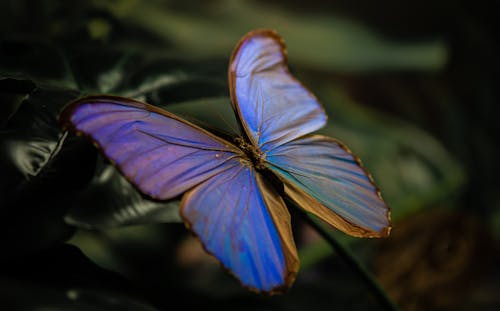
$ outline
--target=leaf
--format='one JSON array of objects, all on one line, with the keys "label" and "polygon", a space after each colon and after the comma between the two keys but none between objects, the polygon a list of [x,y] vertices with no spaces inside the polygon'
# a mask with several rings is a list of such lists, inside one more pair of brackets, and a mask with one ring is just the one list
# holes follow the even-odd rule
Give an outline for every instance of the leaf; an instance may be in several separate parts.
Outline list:
[{"label": "leaf", "polygon": [[[93,148],[80,140],[62,133],[56,120],[55,113],[63,103],[73,96],[72,92],[65,92],[46,90],[37,90],[24,98],[9,118],[5,127],[0,130],[0,195],[1,228],[0,241],[4,247],[3,256],[11,256],[47,247],[65,240],[71,236],[72,228],[66,225],[62,218],[68,207],[68,202],[77,190],[89,181],[93,173],[96,152]],[[72,158],[79,158],[78,166],[73,162]]]},{"label": "leaf", "polygon": [[[77,188],[90,177],[89,170],[93,169],[95,152],[88,149],[86,145],[73,138],[68,137],[59,127],[56,117],[60,109],[67,101],[75,96],[74,92],[61,92],[57,90],[43,90],[39,89],[24,99],[17,110],[9,119],[6,127],[0,131],[0,148],[1,168],[4,173],[0,178],[0,189],[4,202],[11,202],[30,194],[40,194],[57,191],[62,192]],[[78,166],[67,162],[65,158],[74,156],[81,160]]]},{"label": "leaf", "polygon": [[27,80],[20,80],[8,78],[0,78],[0,129],[2,129],[6,126],[8,121],[11,117],[18,109],[25,98],[35,87],[33,83]]},{"label": "leaf", "polygon": [[0,77],[5,78],[5,77],[19,79],[29,80],[34,82],[39,86],[50,86],[75,90],[79,88],[69,64],[68,60],[62,49],[51,43],[40,41],[28,41],[20,39],[0,39]]},{"label": "leaf", "polygon": [[228,95],[227,81],[225,80],[227,64],[217,59],[208,59],[192,60],[173,57],[157,56],[146,58],[132,70],[128,72],[123,84],[116,90],[116,94],[128,97],[132,97],[144,100],[151,104],[162,106],[174,103],[178,103],[201,98],[224,95]]},{"label": "leaf", "polygon": [[168,222],[181,222],[179,211],[179,202],[174,200],[170,202],[161,202],[146,198],[137,191],[119,172],[114,166],[105,163],[101,163],[101,167],[96,174],[89,186],[80,193],[74,202],[71,209],[65,217],[66,222],[81,228],[90,229],[103,229],[126,225],[131,225],[155,223]]},{"label": "leaf", "polygon": [[104,94],[112,92],[121,84],[126,77],[126,73],[131,69],[130,67],[137,61],[138,55],[132,51],[127,51],[99,46],[91,47],[72,47],[67,49],[67,59],[78,85],[78,89],[83,92],[90,93],[100,93]]},{"label": "leaf", "polygon": [[390,40],[364,25],[325,11],[314,14],[295,14],[278,6],[256,1],[227,1],[221,1],[215,6],[210,6],[201,14],[195,10],[176,10],[175,6],[159,5],[153,2],[134,2],[125,7],[118,7],[112,3],[101,4],[122,21],[137,25],[173,42],[179,53],[195,56],[220,55],[229,55],[235,43],[243,34],[252,29],[265,28],[276,29],[286,40],[292,64],[303,64],[320,71],[364,72],[382,70],[405,70],[436,71],[442,69],[446,64],[449,52],[446,44],[441,38],[433,38],[419,42],[409,42]]},{"label": "leaf", "polygon": [[136,290],[128,281],[119,275],[99,267],[92,263],[77,247],[70,245],[63,245],[42,251],[16,261],[3,262],[0,271],[0,302],[3,307],[8,306],[9,310],[91,310],[112,310],[110,309],[149,311],[156,309],[138,297]]}]

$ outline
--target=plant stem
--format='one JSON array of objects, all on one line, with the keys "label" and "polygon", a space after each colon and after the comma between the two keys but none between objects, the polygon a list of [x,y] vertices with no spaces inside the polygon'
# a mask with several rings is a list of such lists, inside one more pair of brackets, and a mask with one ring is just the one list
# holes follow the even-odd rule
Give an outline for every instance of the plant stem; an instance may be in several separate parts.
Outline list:
[{"label": "plant stem", "polygon": [[299,211],[303,216],[307,223],[313,227],[330,245],[342,259],[367,285],[372,293],[381,305],[387,310],[397,311],[399,309],[396,305],[390,298],[379,284],[374,277],[353,255],[347,248],[342,245],[318,223],[318,221],[314,219],[309,215],[303,211]]}]

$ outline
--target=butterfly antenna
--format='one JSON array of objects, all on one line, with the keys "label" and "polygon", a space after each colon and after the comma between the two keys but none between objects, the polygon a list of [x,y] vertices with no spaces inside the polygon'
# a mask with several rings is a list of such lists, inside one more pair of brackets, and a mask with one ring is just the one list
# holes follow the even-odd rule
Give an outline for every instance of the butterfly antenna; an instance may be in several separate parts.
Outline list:
[{"label": "butterfly antenna", "polygon": [[[178,114],[183,118],[217,135],[227,140],[232,141],[234,134],[214,126],[214,125],[207,122],[199,119],[187,114]],[[224,122],[228,122],[225,119]],[[232,128],[231,126],[228,127]]]},{"label": "butterfly antenna", "polygon": [[234,127],[224,116],[219,110],[217,113],[220,118],[224,123],[227,127],[228,128],[230,129],[233,134],[237,134],[239,133],[238,129],[234,128]]}]

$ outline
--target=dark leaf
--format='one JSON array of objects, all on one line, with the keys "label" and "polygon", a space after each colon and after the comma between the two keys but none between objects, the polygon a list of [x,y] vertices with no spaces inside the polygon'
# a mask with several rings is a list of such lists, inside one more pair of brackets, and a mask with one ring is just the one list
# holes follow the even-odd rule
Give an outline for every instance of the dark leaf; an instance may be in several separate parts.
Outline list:
[{"label": "dark leaf", "polygon": [[[56,119],[58,112],[64,103],[74,97],[74,93],[57,90],[37,90],[24,98],[18,108],[10,117],[6,125],[0,132],[0,193],[2,221],[0,240],[4,246],[3,256],[8,257],[38,249],[66,240],[72,233],[71,228],[64,223],[62,218],[68,207],[68,200],[91,179],[94,170],[96,151],[86,142],[61,132]],[[71,159],[80,159],[77,163]]]},{"label": "dark leaf", "polygon": [[14,115],[24,99],[35,87],[34,83],[28,80],[24,80],[5,78],[0,78],[0,129],[3,129],[7,124],[7,122],[12,115]]},{"label": "dark leaf", "polygon": [[213,59],[198,60],[198,61],[172,57],[162,57],[155,56],[146,58],[131,71],[127,73],[127,77],[116,93],[123,96],[137,98],[145,100],[149,103],[162,106],[174,103],[178,103],[206,97],[228,95],[228,91],[226,77],[227,64],[219,60]]},{"label": "dark leaf", "polygon": [[61,88],[78,89],[78,85],[69,64],[67,57],[60,48],[50,43],[39,41],[28,41],[20,39],[4,39],[0,41],[0,76],[3,78],[7,77],[19,79],[27,79],[33,81],[39,86],[43,85]]},{"label": "dark leaf", "polygon": [[[80,187],[92,175],[91,171],[95,160],[95,152],[89,149],[86,144],[62,132],[57,121],[57,115],[64,104],[69,100],[75,97],[75,93],[56,90],[39,90],[24,99],[16,113],[11,116],[7,125],[0,133],[0,154],[2,171],[7,173],[0,176],[0,189],[4,201],[13,202],[17,199],[29,194],[42,194],[46,192],[63,192]],[[77,165],[66,159],[76,156],[80,161]]]},{"label": "dark leaf", "polygon": [[112,310],[110,309],[148,311],[156,309],[144,302],[142,298],[137,296],[138,289],[121,276],[101,268],[92,263],[79,249],[71,245],[63,245],[35,253],[31,256],[19,260],[2,262],[2,269],[0,269],[0,305],[11,310],[38,310],[42,309],[59,310]]},{"label": "dark leaf", "polygon": [[126,78],[130,71],[141,61],[140,56],[133,52],[107,48],[100,46],[85,47],[71,48],[66,50],[67,59],[79,88],[82,92],[104,94],[114,92]]},{"label": "dark leaf", "polygon": [[90,185],[84,190],[80,192],[73,202],[71,209],[65,218],[67,223],[83,228],[90,229],[102,229],[126,225],[131,225],[164,222],[180,222],[179,207],[178,201],[165,202],[161,202],[145,197],[130,184],[118,171],[115,167],[108,163],[100,163],[100,166]]}]

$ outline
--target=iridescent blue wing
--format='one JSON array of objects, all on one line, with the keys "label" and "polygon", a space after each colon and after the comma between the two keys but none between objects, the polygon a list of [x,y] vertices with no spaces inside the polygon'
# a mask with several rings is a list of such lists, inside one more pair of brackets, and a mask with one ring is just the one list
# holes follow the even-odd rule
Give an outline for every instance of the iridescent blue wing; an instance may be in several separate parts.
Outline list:
[{"label": "iridescent blue wing", "polygon": [[236,163],[230,168],[196,187],[185,195],[181,203],[181,215],[203,243],[207,251],[219,259],[225,268],[231,271],[241,282],[244,286],[259,292],[278,292],[291,286],[298,270],[298,258],[292,235],[290,223],[290,216],[282,199],[264,179],[247,163]]},{"label": "iridescent blue wing", "polygon": [[383,200],[369,173],[362,166],[359,159],[351,153],[349,149],[341,143],[330,138],[319,135],[308,135],[274,149],[267,154],[266,160],[270,169],[276,173],[285,184],[285,191],[287,195],[305,210],[314,214],[339,229],[353,236],[366,237],[383,237],[389,235],[390,229],[390,210]]},{"label": "iridescent blue wing", "polygon": [[99,97],[85,97],[70,104],[61,115],[60,120],[64,126],[77,133],[88,136],[134,185],[144,193],[156,199],[169,199],[177,196],[211,177],[216,175],[230,167],[230,160],[241,155],[241,151],[229,143],[192,124],[156,107],[130,99],[108,96]]},{"label": "iridescent blue wing", "polygon": [[287,66],[286,51],[282,38],[272,30],[257,30],[249,33],[243,37],[235,49],[230,62],[229,73],[229,79],[232,104],[238,115],[247,136],[254,146],[265,152],[296,138],[312,132],[325,125],[327,118],[322,107],[315,97],[298,81],[291,75]]},{"label": "iridescent blue wing", "polygon": [[169,199],[188,191],[184,196],[181,205],[183,220],[198,236],[206,249],[212,254],[246,286],[258,291],[271,292],[289,287],[294,280],[298,267],[297,255],[291,232],[290,217],[281,198],[253,169],[240,150],[231,144],[192,124],[156,107],[132,100],[118,97],[105,96],[83,98],[69,105],[59,118],[66,128],[90,137],[102,151],[138,189],[156,199]]}]

